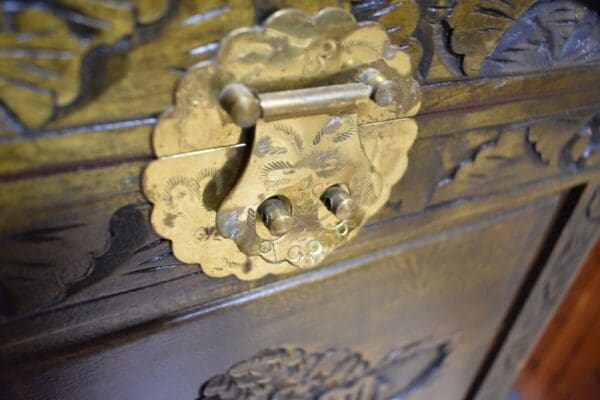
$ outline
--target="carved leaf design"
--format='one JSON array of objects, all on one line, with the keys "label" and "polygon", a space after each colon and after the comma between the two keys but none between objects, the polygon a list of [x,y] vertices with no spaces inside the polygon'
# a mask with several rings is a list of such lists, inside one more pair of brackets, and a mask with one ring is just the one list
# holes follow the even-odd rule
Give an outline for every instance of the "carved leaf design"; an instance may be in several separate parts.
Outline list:
[{"label": "carved leaf design", "polygon": [[366,0],[364,1],[352,2],[352,12],[359,21],[375,21],[381,24],[387,31],[394,44],[398,45],[409,54],[410,53],[413,70],[417,70],[423,54],[423,50],[420,43],[412,36],[417,27],[420,17],[419,3],[415,0]]},{"label": "carved leaf design", "polygon": [[492,54],[486,59],[481,70],[481,74],[488,75],[503,73],[519,73],[535,70],[544,70],[550,68],[570,65],[591,63],[600,61],[600,24],[597,13],[579,2],[568,0],[563,1],[541,2],[528,10],[504,32]]},{"label": "carved leaf design", "polygon": [[437,182],[431,193],[429,203],[433,204],[486,193],[492,188],[496,190],[533,180],[539,177],[547,176],[552,173],[573,172],[588,168],[598,167],[600,163],[600,117],[590,117],[590,112],[571,118],[555,118],[509,129],[500,131],[494,139],[482,143],[471,158],[462,160],[447,177]]},{"label": "carved leaf design", "polygon": [[419,6],[415,0],[372,0],[368,1],[353,2],[352,7],[352,12],[356,17],[360,21],[370,20],[378,22],[387,29],[389,34],[396,44],[405,42],[416,29],[419,19]]},{"label": "carved leaf design", "polygon": [[303,349],[288,350],[283,348],[263,350],[249,360],[243,361],[231,367],[227,373],[213,377],[201,385],[199,400],[224,400],[265,398],[274,399],[317,399],[324,400],[343,399],[350,400],[400,398],[427,382],[441,366],[450,351],[449,341],[441,343],[415,343],[400,349],[392,351],[380,362],[373,367],[358,353],[345,349],[330,349],[323,352],[308,353]]},{"label": "carved leaf design", "polygon": [[450,177],[443,179],[436,184],[432,198],[432,203],[440,202],[466,195],[476,190],[480,190],[487,184],[505,181],[514,181],[523,168],[523,161],[529,161],[525,150],[526,142],[524,136],[524,128],[517,128],[509,131],[502,132],[493,140],[483,143],[475,153],[472,159],[462,161],[452,173]]},{"label": "carved leaf design", "polygon": [[58,111],[77,101],[84,89],[94,89],[103,78],[101,52],[116,47],[120,39],[133,32],[135,23],[132,4],[103,1],[92,3],[79,2],[77,9],[68,6],[76,1],[64,1],[63,4],[17,1],[13,7],[0,9],[0,17],[4,22],[5,31],[0,31],[0,102],[6,105],[25,126],[34,127],[45,122]]},{"label": "carved leaf design", "polygon": [[[137,115],[158,113],[171,103],[172,93],[180,69],[188,67],[196,61],[213,55],[218,46],[214,42],[229,30],[252,23],[253,11],[250,0],[210,0],[206,1],[138,0],[118,1],[102,0],[91,2],[80,0],[63,0],[54,2],[14,1],[13,7],[0,10],[0,21],[4,21],[0,30],[0,111],[0,130],[23,131],[28,132],[76,105],[83,111],[72,117],[79,123],[83,120],[98,120],[110,115],[115,119],[129,117],[130,109],[135,109]],[[236,18],[222,18],[235,10]],[[127,107],[119,107],[119,101],[124,101]],[[86,108],[93,97],[95,103]],[[154,95],[147,96],[149,88]],[[124,90],[127,94],[123,100]]]},{"label": "carved leaf design", "polygon": [[456,53],[451,47],[450,40],[452,29],[448,23],[448,19],[458,0],[421,0],[419,2],[424,22],[418,25],[418,37],[423,48],[424,55],[419,69],[422,75],[429,80],[444,80],[458,76],[463,76],[462,65],[462,56]]},{"label": "carved leaf design", "polygon": [[106,230],[108,226],[103,227],[93,226],[83,218],[68,225],[55,224],[31,227],[29,231],[9,233],[0,236],[0,287],[5,299],[4,306],[0,313],[4,316],[13,316],[25,314],[57,303],[63,300],[66,295],[66,289],[70,282],[76,281],[84,278],[87,272],[91,270],[93,257],[99,254],[94,252],[93,246],[97,246],[98,252],[105,247],[107,238],[103,237],[100,243],[91,240],[85,248],[80,242],[74,243],[73,238],[91,238],[91,234],[98,229]]},{"label": "carved leaf design", "polygon": [[532,144],[534,149],[542,162],[551,166],[558,166],[569,171],[581,169],[585,166],[591,166],[596,156],[597,149],[600,144],[600,134],[598,126],[598,118],[591,118],[589,122],[581,123],[580,119],[563,118],[550,121],[544,121],[530,126],[526,137]]},{"label": "carved leaf design", "polygon": [[453,29],[451,40],[453,50],[457,53],[464,54],[463,69],[467,75],[478,75],[485,58],[489,55],[504,32],[526,9],[533,4],[536,0],[459,0],[448,21]]},{"label": "carved leaf design", "polygon": [[[199,273],[198,266],[181,264],[172,256],[168,242],[157,237],[151,228],[148,219],[148,210],[131,205],[120,208],[110,217],[87,220],[83,218],[69,225],[52,225],[0,236],[0,313],[1,317],[12,317],[30,314],[67,302],[84,301],[97,295],[108,296],[142,286],[171,280]],[[105,232],[104,237],[97,232]]]}]

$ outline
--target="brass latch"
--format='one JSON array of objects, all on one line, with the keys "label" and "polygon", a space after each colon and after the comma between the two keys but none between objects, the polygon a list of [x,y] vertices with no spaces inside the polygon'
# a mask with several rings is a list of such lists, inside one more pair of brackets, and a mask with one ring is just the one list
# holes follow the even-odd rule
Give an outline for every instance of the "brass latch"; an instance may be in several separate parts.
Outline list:
[{"label": "brass latch", "polygon": [[195,65],[184,75],[176,94],[176,105],[161,116],[152,140],[158,160],[151,163],[145,171],[144,192],[153,205],[152,224],[158,234],[171,240],[175,256],[183,262],[200,264],[204,272],[211,276],[235,275],[242,279],[256,279],[269,273],[278,274],[318,265],[330,252],[356,234],[365,221],[382,207],[389,197],[391,187],[402,177],[407,165],[407,153],[418,132],[413,118],[420,105],[419,85],[412,76],[410,56],[391,43],[385,30],[375,23],[357,23],[351,14],[341,9],[325,9],[311,17],[295,9],[276,12],[261,28],[236,30],[223,39],[216,60]]}]

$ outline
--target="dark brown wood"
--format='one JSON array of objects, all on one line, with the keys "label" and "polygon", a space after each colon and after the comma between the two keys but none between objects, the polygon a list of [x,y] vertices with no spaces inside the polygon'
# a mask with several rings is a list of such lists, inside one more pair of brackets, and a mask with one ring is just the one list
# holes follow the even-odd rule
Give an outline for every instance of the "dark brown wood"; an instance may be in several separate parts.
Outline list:
[{"label": "dark brown wood", "polygon": [[[240,398],[240,387],[247,383],[256,397],[295,393],[302,397],[341,398],[405,396],[410,399],[500,399],[511,385],[520,363],[568,286],[600,227],[600,195],[596,194],[600,176],[600,11],[594,1],[556,0],[379,0],[343,1],[247,0],[90,2],[0,1],[0,312],[0,398]],[[215,55],[219,39],[232,29],[262,21],[278,9],[293,6],[311,13],[329,5],[349,8],[360,21],[377,21],[388,29],[395,44],[408,49],[424,91],[417,140],[409,154],[409,168],[384,209],[370,221],[357,238],[338,250],[319,269],[251,282],[207,278],[198,266],[183,264],[172,256],[169,243],[154,233],[148,219],[150,207],[140,189],[141,172],[153,156],[149,137],[160,113],[170,106],[177,81],[190,65]],[[270,384],[260,388],[253,378],[258,370]],[[331,365],[344,365],[337,373]]]},{"label": "dark brown wood", "polygon": [[[18,397],[36,397],[49,390],[55,390],[53,397],[79,397],[83,392],[71,392],[74,381],[83,390],[100,395],[112,386],[128,388],[124,397],[192,397],[203,381],[263,348],[300,347],[308,352],[323,351],[330,347],[348,347],[374,362],[392,350],[422,343],[429,349],[432,345],[447,348],[442,374],[437,374],[419,388],[419,398],[427,399],[443,393],[450,398],[461,398],[471,375],[476,369],[503,313],[537,249],[534,238],[540,240],[551,215],[556,211],[557,198],[553,196],[498,214],[495,218],[458,225],[451,231],[427,239],[401,243],[383,251],[367,255],[351,263],[340,263],[260,287],[240,295],[202,305],[123,333],[114,339],[103,341],[102,350],[85,346],[61,360],[37,358],[37,363],[21,371],[15,367],[6,378],[22,383],[11,388]],[[143,389],[135,383],[141,376],[130,370],[132,362],[143,366],[153,362],[163,378],[145,382]],[[497,244],[490,254],[474,252],[488,240],[495,240]],[[402,379],[412,380],[408,374],[420,375],[422,370],[407,367]],[[48,380],[49,376],[62,381],[58,385]],[[109,374],[111,378],[97,379],[98,374]],[[430,261],[426,264],[419,264],[425,255]],[[512,228],[518,225],[518,238]],[[432,312],[422,314],[423,306]]]}]

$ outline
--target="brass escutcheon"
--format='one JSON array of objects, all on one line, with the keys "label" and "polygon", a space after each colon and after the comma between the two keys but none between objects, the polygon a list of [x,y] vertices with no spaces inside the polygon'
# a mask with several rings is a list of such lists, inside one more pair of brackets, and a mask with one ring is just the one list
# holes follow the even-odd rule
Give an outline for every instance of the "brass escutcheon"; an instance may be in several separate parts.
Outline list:
[{"label": "brass escutcheon", "polygon": [[413,118],[420,106],[420,87],[414,78],[409,55],[391,43],[385,30],[374,22],[358,23],[350,13],[342,9],[327,8],[312,16],[290,9],[276,12],[262,26],[233,31],[222,40],[216,59],[195,65],[183,76],[176,93],[176,104],[162,115],[153,133],[153,146],[157,159],[146,168],[143,185],[144,193],[154,205],[150,221],[158,234],[172,241],[174,255],[183,262],[200,264],[205,274],[216,277],[232,274],[246,280],[315,267],[338,246],[355,236],[361,226],[386,203],[392,187],[404,174],[408,161],[407,154],[417,134],[417,125]]}]

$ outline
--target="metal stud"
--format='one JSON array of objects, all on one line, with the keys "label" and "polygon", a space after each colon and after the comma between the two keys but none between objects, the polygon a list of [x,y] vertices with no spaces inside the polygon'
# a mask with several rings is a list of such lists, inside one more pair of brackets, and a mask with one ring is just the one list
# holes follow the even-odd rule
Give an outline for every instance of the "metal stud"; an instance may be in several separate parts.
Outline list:
[{"label": "metal stud", "polygon": [[388,106],[394,102],[396,95],[397,87],[396,83],[386,78],[381,72],[374,68],[368,68],[359,76],[359,80],[372,88],[371,98],[380,106]]},{"label": "metal stud", "polygon": [[263,221],[271,233],[276,236],[280,236],[286,234],[292,227],[294,221],[289,208],[281,198],[277,197],[272,197],[263,202],[259,208],[259,213],[262,215]]},{"label": "metal stud", "polygon": [[228,112],[236,124],[243,128],[248,128],[254,126],[256,122],[260,117],[262,112],[259,100],[254,95],[246,85],[235,83],[226,86],[221,92],[219,98],[221,106]]},{"label": "metal stud", "polygon": [[326,189],[322,195],[321,198],[327,208],[336,215],[339,219],[344,220],[352,218],[355,213],[357,208],[357,204],[347,192],[339,186],[335,185]]}]

